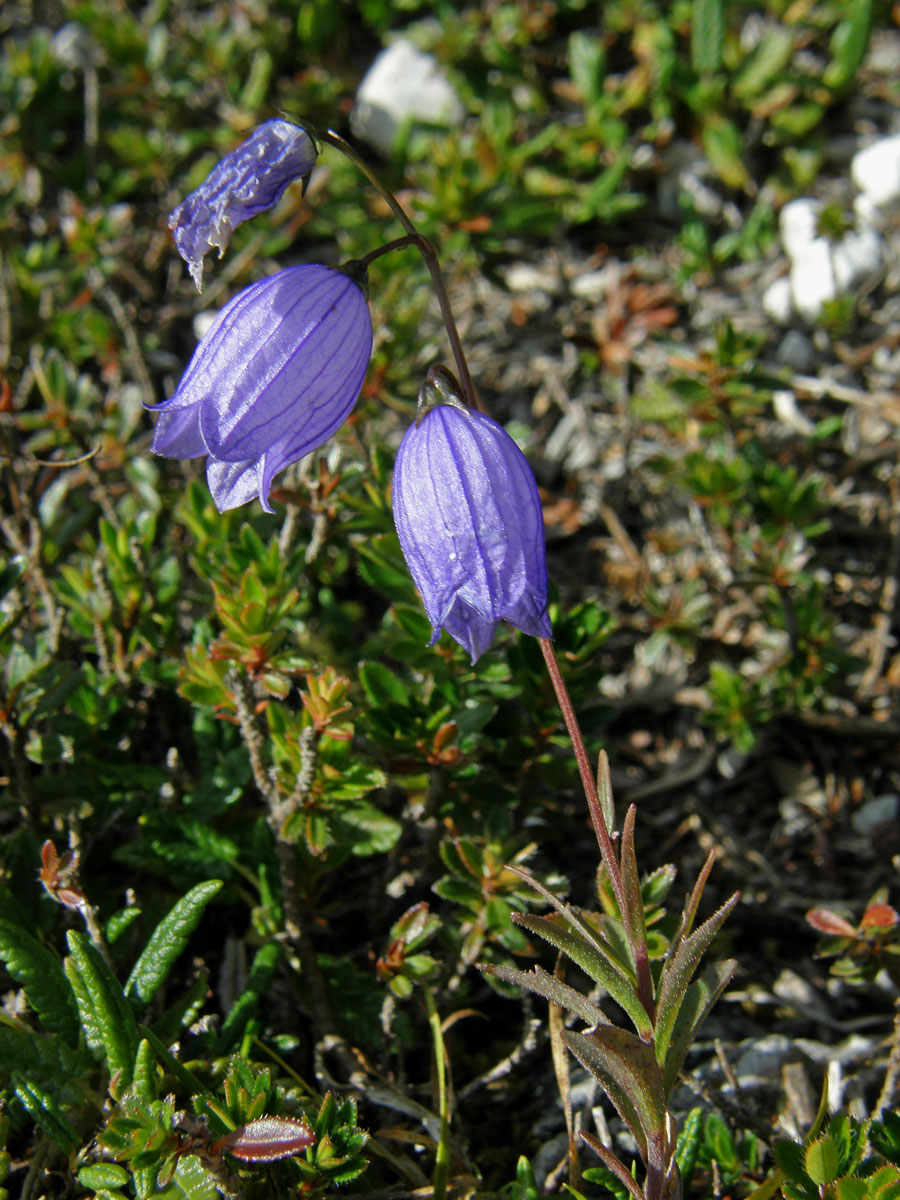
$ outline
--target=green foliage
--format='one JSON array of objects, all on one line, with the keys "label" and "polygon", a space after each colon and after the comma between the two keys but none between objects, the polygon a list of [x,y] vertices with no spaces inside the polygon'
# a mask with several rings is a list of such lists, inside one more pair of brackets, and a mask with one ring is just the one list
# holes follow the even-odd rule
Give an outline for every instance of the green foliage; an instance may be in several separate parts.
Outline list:
[{"label": "green foliage", "polygon": [[[601,852],[600,913],[582,913],[556,897],[548,888],[521,870],[516,871],[555,909],[555,917],[514,914],[516,923],[543,938],[579,968],[623,1011],[634,1031],[624,1028],[581,990],[536,967],[528,972],[502,965],[478,964],[491,975],[532,992],[574,1015],[588,1027],[585,1032],[563,1030],[562,1042],[598,1083],[633,1137],[647,1173],[646,1189],[659,1188],[669,1195],[681,1188],[677,1177],[679,1148],[673,1137],[668,1105],[686,1055],[700,1026],[734,973],[735,961],[712,962],[694,978],[722,923],[738,901],[736,894],[705,922],[694,929],[697,910],[712,863],[709,858],[685,904],[673,936],[656,949],[661,963],[652,972],[647,934],[648,915],[654,924],[662,917],[659,907],[673,880],[671,867],[639,880],[633,842],[635,811],[630,808],[620,835],[620,848],[616,858],[609,832],[614,823],[608,764],[601,756],[594,824]],[[581,1135],[601,1158],[604,1170],[601,1181],[616,1194],[643,1195],[625,1165],[592,1135]],[[696,1158],[685,1140],[681,1146],[681,1157],[688,1166]]]},{"label": "green foliage", "polygon": [[857,984],[874,979],[881,970],[886,970],[893,981],[900,981],[900,916],[888,902],[888,889],[879,889],[868,901],[859,923],[855,926],[845,917],[829,908],[819,906],[806,913],[806,920],[823,936],[817,949],[817,957],[836,959],[829,967],[832,974],[852,984]]},{"label": "green foliage", "polygon": [[[783,1178],[781,1189],[787,1200],[873,1200],[877,1197],[887,1200],[900,1194],[900,1170],[895,1162],[879,1153],[882,1145],[892,1153],[895,1148],[893,1134],[896,1130],[896,1118],[891,1121],[892,1133],[886,1133],[887,1122],[877,1124],[876,1142],[871,1141],[870,1122],[860,1123],[840,1111],[831,1118],[825,1131],[812,1138],[804,1145],[782,1140],[775,1144],[775,1156]],[[869,1148],[879,1150],[875,1155],[867,1154]]]}]

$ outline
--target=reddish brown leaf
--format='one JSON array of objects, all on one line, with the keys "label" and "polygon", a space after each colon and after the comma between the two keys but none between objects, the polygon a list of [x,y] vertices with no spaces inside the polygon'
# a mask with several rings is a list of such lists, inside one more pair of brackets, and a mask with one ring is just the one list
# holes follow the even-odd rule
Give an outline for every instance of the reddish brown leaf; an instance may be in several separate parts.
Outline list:
[{"label": "reddish brown leaf", "polygon": [[296,1155],[315,1142],[315,1135],[305,1120],[289,1117],[266,1116],[252,1121],[219,1139],[211,1148],[215,1152],[227,1151],[231,1155],[244,1161],[274,1161]]},{"label": "reddish brown leaf", "polygon": [[824,908],[815,908],[807,912],[806,919],[815,929],[821,933],[832,936],[855,938],[858,936],[855,928],[847,921],[832,911]]}]

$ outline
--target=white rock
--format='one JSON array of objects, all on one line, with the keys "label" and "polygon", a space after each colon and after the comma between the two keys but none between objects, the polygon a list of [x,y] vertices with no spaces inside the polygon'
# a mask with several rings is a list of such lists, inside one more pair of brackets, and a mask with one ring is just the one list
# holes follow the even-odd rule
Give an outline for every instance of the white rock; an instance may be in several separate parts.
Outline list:
[{"label": "white rock", "polygon": [[593,301],[599,301],[604,297],[609,289],[611,281],[611,273],[607,266],[599,270],[587,272],[579,275],[572,279],[570,287],[573,296]]},{"label": "white rock", "polygon": [[521,262],[511,264],[503,273],[504,282],[510,291],[516,293],[522,293],[534,291],[549,293],[555,293],[559,288],[559,276],[557,272],[546,268],[537,267],[529,263]]},{"label": "white rock", "polygon": [[809,436],[815,432],[815,424],[806,417],[799,409],[794,391],[790,389],[776,389],[773,393],[773,407],[776,415],[781,422],[794,431],[804,436]]},{"label": "white rock", "polygon": [[839,295],[833,260],[833,248],[825,238],[817,238],[806,246],[805,250],[794,259],[790,275],[791,298],[795,309],[807,322],[814,323],[821,313],[824,304]]},{"label": "white rock", "polygon": [[436,58],[419,50],[408,40],[400,38],[378,55],[359,86],[351,121],[354,134],[385,154],[389,153],[396,133],[407,120],[450,126],[460,124],[465,114],[460,100]]},{"label": "white rock", "polygon": [[900,134],[880,139],[859,151],[851,161],[851,178],[872,203],[880,207],[891,207],[900,202]]},{"label": "white rock", "polygon": [[819,217],[823,207],[821,202],[808,198],[799,198],[788,203],[782,208],[779,219],[779,227],[782,244],[788,256],[792,261],[801,256],[809,245],[816,240],[818,235],[817,228]]},{"label": "white rock", "polygon": [[865,280],[878,273],[882,266],[883,246],[881,237],[871,229],[865,229],[859,233],[848,233],[833,247],[833,263],[836,280],[839,290],[851,289]]},{"label": "white rock", "polygon": [[793,310],[792,304],[791,281],[787,276],[774,280],[765,290],[762,297],[762,307],[767,316],[777,324],[785,325],[790,322]]},{"label": "white rock", "polygon": [[856,197],[853,203],[857,229],[870,229],[879,230],[883,228],[885,223],[884,211],[877,206],[866,193],[860,192]]}]

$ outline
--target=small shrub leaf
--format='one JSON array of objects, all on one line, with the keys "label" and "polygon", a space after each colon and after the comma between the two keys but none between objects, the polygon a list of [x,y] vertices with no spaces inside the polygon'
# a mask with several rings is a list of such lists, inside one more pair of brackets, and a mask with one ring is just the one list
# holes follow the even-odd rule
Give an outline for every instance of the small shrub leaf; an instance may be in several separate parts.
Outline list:
[{"label": "small shrub leaf", "polygon": [[30,1005],[47,1031],[58,1034],[71,1045],[77,1044],[79,1033],[78,1013],[72,992],[59,959],[52,951],[26,930],[10,921],[0,919],[0,957],[5,963],[10,974],[24,989]]},{"label": "small shrub leaf", "polygon": [[[84,989],[81,995],[76,990],[76,996],[83,1022],[90,1021],[100,1039],[111,1075],[119,1074],[119,1086],[126,1089],[131,1081],[139,1039],[134,1014],[108,964],[87,936],[79,931],[70,931],[67,936],[68,947]],[[86,1001],[90,1010],[88,1014],[83,1007]]]},{"label": "small shrub leaf", "polygon": [[138,1012],[143,1010],[164,982],[173,964],[183,951],[206,906],[222,887],[222,880],[212,880],[197,885],[178,901],[156,928],[134,966],[125,987],[125,994]]}]

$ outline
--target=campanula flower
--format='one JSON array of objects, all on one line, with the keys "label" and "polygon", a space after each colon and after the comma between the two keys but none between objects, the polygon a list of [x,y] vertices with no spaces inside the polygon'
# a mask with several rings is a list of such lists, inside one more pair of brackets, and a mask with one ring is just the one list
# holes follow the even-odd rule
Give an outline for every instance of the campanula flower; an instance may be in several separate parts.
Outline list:
[{"label": "campanula flower", "polygon": [[283,119],[272,119],[262,124],[238,147],[224,156],[201,185],[169,214],[169,223],[179,253],[187,264],[197,288],[201,291],[205,254],[214,247],[218,248],[221,257],[235,228],[249,218],[274,207],[290,182],[307,176],[315,165],[317,149],[306,130]]},{"label": "campanula flower", "polygon": [[490,645],[501,618],[530,636],[552,637],[547,609],[548,587],[542,512],[536,481],[527,460],[510,435],[490,417],[449,402],[430,407],[405,434],[396,457],[393,482],[393,516],[406,562],[422,597],[433,630],[432,645],[443,628],[469,652],[473,664]]},{"label": "campanula flower", "polygon": [[279,471],[323,444],[344,423],[359,396],[372,350],[372,324],[363,287],[366,272],[349,263],[343,270],[310,264],[286,268],[241,291],[219,313],[198,346],[173,397],[153,407],[159,414],[151,449],[164,457],[183,458],[207,456],[207,481],[219,512],[238,506],[257,496],[266,512],[272,512],[268,498],[272,480]]}]

